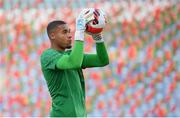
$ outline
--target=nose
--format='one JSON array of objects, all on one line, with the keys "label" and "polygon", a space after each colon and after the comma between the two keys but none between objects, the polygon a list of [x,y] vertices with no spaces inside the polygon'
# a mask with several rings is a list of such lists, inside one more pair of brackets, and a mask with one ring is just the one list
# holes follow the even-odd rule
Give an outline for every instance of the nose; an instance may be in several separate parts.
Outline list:
[{"label": "nose", "polygon": [[72,35],[69,35],[68,38],[72,38]]},{"label": "nose", "polygon": [[70,32],[68,35],[68,39],[71,40],[72,38],[72,34]]},{"label": "nose", "polygon": [[72,35],[70,33],[69,38],[72,38]]}]

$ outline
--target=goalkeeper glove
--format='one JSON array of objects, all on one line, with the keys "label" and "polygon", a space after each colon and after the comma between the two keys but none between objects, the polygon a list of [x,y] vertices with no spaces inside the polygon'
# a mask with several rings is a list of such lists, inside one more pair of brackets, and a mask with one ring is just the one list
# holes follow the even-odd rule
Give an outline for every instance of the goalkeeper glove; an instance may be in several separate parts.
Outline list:
[{"label": "goalkeeper glove", "polygon": [[[106,21],[106,16],[104,12],[101,10],[99,9],[94,11],[95,16],[95,20],[99,20],[98,21],[97,23],[97,21],[93,24],[91,24],[95,26],[93,27],[99,27],[104,28],[107,22]],[[94,34],[90,33],[91,36],[92,34],[93,39],[97,42],[95,43],[104,42],[102,35],[102,33]],[[100,17],[97,19],[96,18],[96,17]],[[101,13],[101,17],[100,15]]]},{"label": "goalkeeper glove", "polygon": [[80,13],[76,19],[76,27],[75,36],[75,40],[85,41],[84,40],[84,32],[86,29],[86,25],[89,21],[94,20],[94,16],[92,15],[94,15],[92,9],[88,8],[90,9],[85,9],[82,11]]},{"label": "goalkeeper glove", "polygon": [[100,10],[102,9],[98,9],[94,11],[94,13],[95,19],[91,25],[93,26],[91,27],[104,28],[106,24],[106,16],[104,12],[105,11]]}]

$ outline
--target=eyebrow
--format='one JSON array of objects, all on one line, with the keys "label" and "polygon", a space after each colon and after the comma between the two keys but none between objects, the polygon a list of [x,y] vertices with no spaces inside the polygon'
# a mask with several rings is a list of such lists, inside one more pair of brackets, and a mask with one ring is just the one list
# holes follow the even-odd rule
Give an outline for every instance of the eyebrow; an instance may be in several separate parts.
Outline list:
[{"label": "eyebrow", "polygon": [[65,31],[69,31],[70,32],[72,30],[68,29],[63,29],[63,33]]}]

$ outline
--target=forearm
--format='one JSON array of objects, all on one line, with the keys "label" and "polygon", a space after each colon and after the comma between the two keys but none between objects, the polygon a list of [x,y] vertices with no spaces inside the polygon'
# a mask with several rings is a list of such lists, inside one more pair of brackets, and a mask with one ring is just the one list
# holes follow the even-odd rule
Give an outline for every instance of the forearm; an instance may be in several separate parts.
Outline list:
[{"label": "forearm", "polygon": [[83,41],[75,41],[74,46],[70,54],[71,55],[65,55],[59,59],[56,65],[57,68],[60,69],[67,69],[80,68],[83,60],[83,45],[84,45]]},{"label": "forearm", "polygon": [[109,59],[108,55],[104,42],[100,42],[102,43],[96,43],[96,47],[97,55],[102,65],[104,65],[104,66],[109,64]]},{"label": "forearm", "polygon": [[75,41],[75,44],[73,49],[69,57],[69,60],[75,65],[79,67],[81,66],[83,59],[83,55],[84,51],[83,50],[84,42],[80,41]]},{"label": "forearm", "polygon": [[96,46],[96,54],[85,54],[83,59],[82,68],[97,67],[101,67],[106,65],[109,64],[109,60],[107,51],[103,42],[101,43],[97,43]]}]

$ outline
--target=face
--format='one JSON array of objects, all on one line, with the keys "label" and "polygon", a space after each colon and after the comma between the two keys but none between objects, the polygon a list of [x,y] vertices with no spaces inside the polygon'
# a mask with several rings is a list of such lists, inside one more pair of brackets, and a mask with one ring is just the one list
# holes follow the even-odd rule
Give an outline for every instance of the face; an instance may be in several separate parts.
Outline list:
[{"label": "face", "polygon": [[70,29],[67,24],[63,24],[63,25],[56,26],[58,27],[52,32],[50,36],[51,36],[51,43],[53,43],[53,46],[59,50],[65,51],[63,50],[68,49],[72,47],[71,42],[72,44],[72,35]]}]

